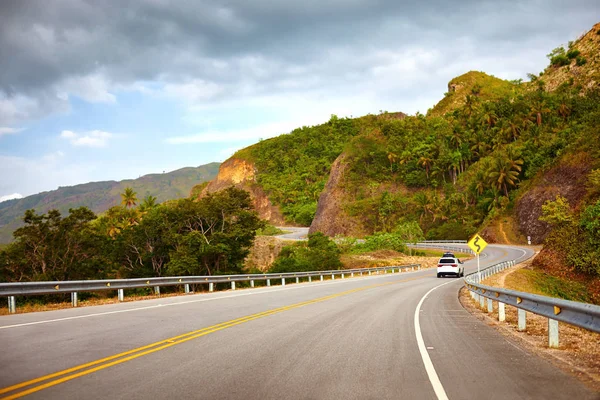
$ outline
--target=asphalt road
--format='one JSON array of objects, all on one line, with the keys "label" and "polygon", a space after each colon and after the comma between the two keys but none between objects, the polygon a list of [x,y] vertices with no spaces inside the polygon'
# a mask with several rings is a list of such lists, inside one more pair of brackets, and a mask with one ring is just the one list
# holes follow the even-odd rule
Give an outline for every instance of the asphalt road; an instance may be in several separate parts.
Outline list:
[{"label": "asphalt road", "polygon": [[[150,398],[255,399],[559,399],[598,399],[599,395],[544,360],[530,354],[466,312],[459,303],[457,294],[463,279],[436,279],[434,269],[415,272],[273,287],[183,296],[129,303],[0,317],[0,388],[0,397],[14,395],[37,399],[146,399]],[[489,245],[481,262],[482,267],[503,260],[530,255],[531,251]],[[467,273],[476,269],[474,260],[465,263]]]},{"label": "asphalt road", "polygon": [[288,240],[305,240],[308,234],[309,228],[305,227],[276,227],[288,233],[275,236],[278,238]]}]

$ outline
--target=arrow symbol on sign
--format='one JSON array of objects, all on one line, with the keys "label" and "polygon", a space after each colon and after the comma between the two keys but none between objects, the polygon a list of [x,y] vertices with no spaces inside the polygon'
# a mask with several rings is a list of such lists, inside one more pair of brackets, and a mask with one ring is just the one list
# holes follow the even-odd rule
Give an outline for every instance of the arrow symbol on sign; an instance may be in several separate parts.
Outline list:
[{"label": "arrow symbol on sign", "polygon": [[479,244],[478,245],[478,241],[481,239],[479,238],[481,237],[477,236],[476,237],[473,243],[474,243],[474,244],[477,248],[477,253],[480,253],[481,252],[481,248]]}]

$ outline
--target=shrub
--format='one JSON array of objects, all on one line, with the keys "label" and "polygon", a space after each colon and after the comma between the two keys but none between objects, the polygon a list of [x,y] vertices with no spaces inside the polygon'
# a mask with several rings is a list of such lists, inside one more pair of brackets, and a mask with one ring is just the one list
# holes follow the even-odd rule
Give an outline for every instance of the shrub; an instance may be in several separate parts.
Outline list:
[{"label": "shrub", "polygon": [[566,55],[569,59],[573,59],[579,56],[580,55],[580,51],[576,49],[570,49],[566,54]]},{"label": "shrub", "polygon": [[576,59],[576,64],[577,66],[581,66],[585,64],[586,64],[587,60],[583,57],[579,56]]},{"label": "shrub", "polygon": [[307,243],[297,243],[291,246],[284,247],[269,272],[278,273],[289,272],[318,271],[339,269],[342,265],[339,257],[340,251],[335,243],[322,233],[309,234]]},{"label": "shrub", "polygon": [[379,250],[394,250],[400,252],[406,252],[407,249],[401,236],[395,233],[385,233],[379,232],[366,237],[364,242],[356,245],[354,249],[355,253],[369,252]]}]

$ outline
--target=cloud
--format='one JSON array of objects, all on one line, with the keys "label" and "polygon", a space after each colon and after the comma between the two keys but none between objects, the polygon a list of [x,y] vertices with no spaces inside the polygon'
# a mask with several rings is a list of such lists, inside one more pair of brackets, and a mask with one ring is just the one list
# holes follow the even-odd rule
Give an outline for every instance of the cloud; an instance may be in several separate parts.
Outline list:
[{"label": "cloud", "polygon": [[95,130],[79,134],[69,130],[63,130],[60,135],[60,137],[67,140],[74,146],[89,147],[98,148],[107,147],[109,139],[113,138],[115,136],[113,134],[105,131]]},{"label": "cloud", "polygon": [[[545,62],[544,56],[550,49],[589,28],[598,18],[596,0],[550,1],[540,7],[538,1],[465,1],[425,0],[419,2],[388,0],[308,0],[300,2],[274,2],[270,0],[234,0],[223,2],[181,0],[175,6],[163,0],[123,0],[120,8],[107,3],[71,0],[47,6],[45,0],[4,1],[0,15],[0,127],[71,109],[68,101],[73,95],[92,103],[116,103],[120,90],[134,90],[143,93],[156,90],[194,105],[278,93],[282,95],[290,91],[304,92],[319,88],[332,97],[345,88],[392,85],[396,99],[416,96],[446,83],[460,65],[465,73],[486,58],[495,58],[490,72],[501,77],[509,73],[525,76],[523,69],[506,69],[502,60],[513,55],[525,60],[541,58],[535,69]],[[467,55],[464,45],[469,42],[477,51]],[[410,84],[417,77],[423,85]],[[429,80],[421,78],[427,73],[433,73]]]},{"label": "cloud", "polygon": [[213,98],[217,95],[223,92],[223,88],[220,86],[212,82],[206,82],[202,80],[194,79],[188,82],[176,84],[166,84],[163,91],[166,95],[174,98],[181,99],[191,102],[205,101]]},{"label": "cloud", "polygon": [[0,127],[0,136],[4,135],[15,134],[23,130],[24,129],[19,129],[7,127]]},{"label": "cloud", "polygon": [[7,196],[16,192],[24,196],[28,196],[42,191],[53,190],[60,186],[72,185],[87,181],[87,177],[90,172],[89,167],[79,164],[68,164],[60,151],[43,155],[40,157],[27,157],[5,156],[0,155],[0,165],[2,165],[2,174],[0,174],[0,195]]},{"label": "cloud", "polygon": [[5,201],[15,199],[20,199],[24,197],[20,194],[18,193],[14,193],[8,195],[0,196],[0,203]]},{"label": "cloud", "polygon": [[288,120],[264,124],[260,124],[249,128],[233,130],[209,131],[197,134],[185,136],[176,136],[167,138],[166,142],[173,145],[203,143],[229,143],[240,142],[244,143],[255,142],[262,139],[266,139],[288,133],[301,126],[312,125],[325,122],[327,120],[313,118],[313,123],[310,122],[311,118],[308,117],[301,120]]}]

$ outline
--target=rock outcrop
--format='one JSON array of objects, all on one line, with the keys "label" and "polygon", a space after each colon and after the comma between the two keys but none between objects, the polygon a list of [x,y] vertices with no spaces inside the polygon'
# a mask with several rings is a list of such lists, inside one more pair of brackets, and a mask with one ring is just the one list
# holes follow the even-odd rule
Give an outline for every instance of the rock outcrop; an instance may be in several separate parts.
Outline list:
[{"label": "rock outcrop", "polygon": [[264,190],[256,183],[256,169],[253,163],[246,160],[234,158],[230,158],[221,165],[217,177],[208,184],[201,192],[200,198],[208,193],[213,193],[232,186],[245,190],[249,192],[256,210],[261,218],[267,220],[274,225],[284,225],[285,221],[284,217],[278,206],[272,204]]},{"label": "rock outcrop", "polygon": [[560,195],[566,198],[572,208],[577,207],[586,194],[586,181],[591,168],[591,161],[587,154],[579,154],[578,156],[565,160],[543,174],[537,183],[516,202],[516,213],[519,229],[526,236],[531,236],[532,244],[541,244],[550,231],[550,225],[538,220],[542,213],[542,205],[549,200],[555,200],[556,196]]},{"label": "rock outcrop", "polygon": [[350,218],[343,209],[345,194],[341,185],[343,181],[343,177],[347,166],[343,152],[332,164],[330,175],[324,190],[319,197],[317,209],[315,216],[309,230],[309,233],[320,232],[332,237],[336,235],[351,236],[361,236],[362,232],[355,218]]}]

